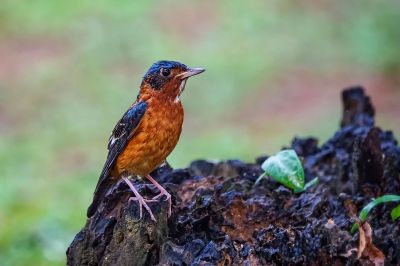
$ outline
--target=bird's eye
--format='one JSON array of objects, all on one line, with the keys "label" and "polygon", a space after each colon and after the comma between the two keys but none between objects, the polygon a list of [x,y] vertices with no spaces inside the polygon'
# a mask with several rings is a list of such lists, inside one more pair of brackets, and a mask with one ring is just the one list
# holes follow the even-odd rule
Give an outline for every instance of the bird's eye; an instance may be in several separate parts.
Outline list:
[{"label": "bird's eye", "polygon": [[161,70],[160,71],[162,76],[167,77],[170,75],[170,69],[165,68],[161,68]]}]

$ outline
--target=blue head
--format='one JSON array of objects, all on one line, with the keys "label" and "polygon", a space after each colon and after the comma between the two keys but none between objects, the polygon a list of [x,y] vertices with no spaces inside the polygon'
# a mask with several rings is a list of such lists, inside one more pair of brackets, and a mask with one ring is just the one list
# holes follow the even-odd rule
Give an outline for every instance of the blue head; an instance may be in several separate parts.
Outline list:
[{"label": "blue head", "polygon": [[157,91],[161,93],[167,94],[173,97],[179,96],[179,95],[183,90],[187,79],[192,76],[200,73],[204,71],[204,69],[196,68],[190,68],[183,64],[179,62],[173,61],[158,61],[151,66],[143,78],[142,85],[142,90],[150,88],[153,91]]}]

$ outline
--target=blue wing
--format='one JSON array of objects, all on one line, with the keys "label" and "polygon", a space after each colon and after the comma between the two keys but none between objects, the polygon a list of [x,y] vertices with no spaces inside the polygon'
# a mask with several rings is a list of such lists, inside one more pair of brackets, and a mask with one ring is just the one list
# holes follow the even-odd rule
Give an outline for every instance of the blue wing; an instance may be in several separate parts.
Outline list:
[{"label": "blue wing", "polygon": [[99,204],[110,186],[110,181],[109,174],[113,167],[118,157],[124,150],[135,131],[147,109],[147,102],[137,102],[130,108],[126,112],[116,125],[109,139],[108,148],[109,152],[94,193],[94,197],[93,201],[91,205],[88,209],[87,216],[91,218],[97,209]]},{"label": "blue wing", "polygon": [[129,109],[127,111],[116,125],[109,139],[108,148],[109,152],[102,172],[100,177],[107,176],[112,168],[116,160],[128,143],[136,129],[142,118],[147,109],[147,102],[138,102]]}]

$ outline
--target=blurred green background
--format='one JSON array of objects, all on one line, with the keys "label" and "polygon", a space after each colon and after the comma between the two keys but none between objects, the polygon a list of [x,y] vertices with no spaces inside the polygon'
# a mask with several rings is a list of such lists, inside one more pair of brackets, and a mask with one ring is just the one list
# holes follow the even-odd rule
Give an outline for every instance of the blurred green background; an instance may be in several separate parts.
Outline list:
[{"label": "blurred green background", "polygon": [[215,159],[236,158],[251,162],[257,155],[275,153],[281,146],[289,144],[292,137],[313,135],[325,141],[337,129],[341,113],[340,92],[342,88],[359,84],[365,86],[377,109],[377,123],[385,129],[393,129],[398,137],[400,132],[400,1],[265,1],[261,0],[243,1],[61,1],[47,0],[27,1],[1,0],[0,9],[0,265],[65,265],[65,250],[85,221],[85,214],[106,156],[106,146],[109,135],[116,122],[136,97],[141,78],[151,64],[160,59],[178,60],[190,66],[207,68],[207,72],[190,80],[182,98],[186,112],[183,136],[168,161],[175,167],[185,167],[191,160],[199,158]]}]

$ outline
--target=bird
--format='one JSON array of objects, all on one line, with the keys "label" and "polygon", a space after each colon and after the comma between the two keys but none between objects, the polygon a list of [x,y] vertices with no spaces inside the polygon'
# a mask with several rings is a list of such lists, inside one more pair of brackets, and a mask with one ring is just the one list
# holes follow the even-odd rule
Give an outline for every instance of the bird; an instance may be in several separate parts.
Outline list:
[{"label": "bird", "polygon": [[[128,185],[134,196],[129,198],[128,202],[137,202],[139,206],[139,219],[143,218],[143,206],[150,215],[151,220],[156,221],[155,217],[147,203],[159,201],[163,196],[168,203],[168,217],[171,217],[172,207],[171,195],[149,174],[165,162],[167,157],[174,149],[181,134],[184,115],[184,109],[180,97],[185,88],[188,78],[206,71],[202,68],[191,68],[182,63],[175,61],[162,60],[155,63],[149,68],[142,80],[136,100],[117,123],[114,128],[109,139],[107,157],[94,192],[93,200],[87,211],[87,218],[93,217],[98,210],[101,203],[110,187],[121,179]],[[151,199],[146,199],[140,194],[129,178],[137,178],[142,181],[145,176],[160,192]]]}]

